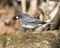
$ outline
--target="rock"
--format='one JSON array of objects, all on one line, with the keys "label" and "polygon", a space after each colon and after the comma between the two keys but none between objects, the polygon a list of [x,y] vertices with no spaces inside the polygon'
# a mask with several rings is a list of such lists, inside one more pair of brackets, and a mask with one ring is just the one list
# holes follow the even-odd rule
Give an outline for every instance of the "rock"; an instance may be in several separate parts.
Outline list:
[{"label": "rock", "polygon": [[5,6],[1,5],[0,8],[0,35],[9,34],[14,34],[15,33],[15,29],[11,26],[12,19],[15,14],[15,9],[12,7],[6,6],[8,5]]},{"label": "rock", "polygon": [[9,46],[5,46],[8,48],[57,48],[58,45],[56,44],[57,40],[56,41],[57,38],[55,37],[57,36],[52,33],[48,32],[37,33],[33,33],[29,32],[31,33],[24,34],[18,39],[17,37],[17,40],[14,40],[10,42]]}]

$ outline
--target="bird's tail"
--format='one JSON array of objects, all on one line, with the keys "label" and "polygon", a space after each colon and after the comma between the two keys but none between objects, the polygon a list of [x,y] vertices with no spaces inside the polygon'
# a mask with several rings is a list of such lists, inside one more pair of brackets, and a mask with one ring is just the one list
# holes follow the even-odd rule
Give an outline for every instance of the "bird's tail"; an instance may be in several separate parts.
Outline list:
[{"label": "bird's tail", "polygon": [[49,25],[54,24],[56,23],[54,22],[42,22],[41,20],[40,24],[37,24],[40,26],[44,24],[49,24],[47,25],[51,24]]},{"label": "bird's tail", "polygon": [[44,22],[40,21],[41,24],[55,24],[55,22]]},{"label": "bird's tail", "polygon": [[46,24],[47,22],[40,21],[40,24]]}]

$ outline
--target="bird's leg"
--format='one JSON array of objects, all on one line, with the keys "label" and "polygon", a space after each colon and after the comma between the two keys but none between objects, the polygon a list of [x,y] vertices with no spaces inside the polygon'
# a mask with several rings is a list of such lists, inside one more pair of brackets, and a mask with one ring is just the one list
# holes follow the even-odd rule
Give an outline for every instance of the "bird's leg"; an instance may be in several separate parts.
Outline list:
[{"label": "bird's leg", "polygon": [[24,32],[26,32],[26,30],[28,29],[24,28]]},{"label": "bird's leg", "polygon": [[32,32],[32,29],[26,29],[25,27],[24,32]]}]

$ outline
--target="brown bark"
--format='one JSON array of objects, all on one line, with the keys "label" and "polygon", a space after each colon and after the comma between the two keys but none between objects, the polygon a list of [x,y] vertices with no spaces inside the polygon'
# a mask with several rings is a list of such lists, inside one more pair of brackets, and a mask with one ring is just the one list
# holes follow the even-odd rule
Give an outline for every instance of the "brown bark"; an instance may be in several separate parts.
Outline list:
[{"label": "brown bark", "polygon": [[30,6],[28,12],[26,13],[32,16],[36,13],[37,7],[37,0],[31,0]]},{"label": "brown bark", "polygon": [[21,0],[22,6],[22,13],[26,13],[26,0]]}]

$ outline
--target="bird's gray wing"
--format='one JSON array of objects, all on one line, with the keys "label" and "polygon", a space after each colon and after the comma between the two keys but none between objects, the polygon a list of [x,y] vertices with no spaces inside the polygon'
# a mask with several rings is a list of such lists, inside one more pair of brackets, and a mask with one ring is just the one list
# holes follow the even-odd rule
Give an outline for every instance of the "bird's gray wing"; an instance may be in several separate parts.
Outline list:
[{"label": "bird's gray wing", "polygon": [[45,24],[47,22],[43,22],[37,19],[30,17],[26,18],[24,20],[30,23],[42,24]]},{"label": "bird's gray wing", "polygon": [[39,20],[31,17],[27,17],[23,19],[28,22],[34,22]]},{"label": "bird's gray wing", "polygon": [[23,14],[19,14],[24,17],[23,18],[23,19],[28,22],[34,22],[38,21],[39,23],[39,20],[32,17],[26,14],[21,15]]}]

